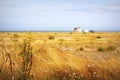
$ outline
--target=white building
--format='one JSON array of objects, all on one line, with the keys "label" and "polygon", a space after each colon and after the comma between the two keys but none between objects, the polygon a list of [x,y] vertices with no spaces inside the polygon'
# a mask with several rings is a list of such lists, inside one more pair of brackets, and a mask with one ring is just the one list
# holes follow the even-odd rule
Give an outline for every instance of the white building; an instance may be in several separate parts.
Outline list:
[{"label": "white building", "polygon": [[88,30],[83,30],[84,33],[88,33],[90,31]]},{"label": "white building", "polygon": [[81,32],[82,31],[80,27],[77,27],[76,29],[75,27],[73,31],[76,32]]}]

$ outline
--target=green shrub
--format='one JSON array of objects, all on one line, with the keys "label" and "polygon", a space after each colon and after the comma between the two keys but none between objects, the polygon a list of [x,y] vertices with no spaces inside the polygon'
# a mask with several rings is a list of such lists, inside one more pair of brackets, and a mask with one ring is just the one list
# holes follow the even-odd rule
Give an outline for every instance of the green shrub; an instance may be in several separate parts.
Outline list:
[{"label": "green shrub", "polygon": [[106,50],[102,47],[98,47],[98,51],[102,52],[102,51]]},{"label": "green shrub", "polygon": [[52,40],[56,38],[54,36],[50,36],[49,39]]},{"label": "green shrub", "polygon": [[108,46],[107,50],[108,50],[112,51],[116,49],[114,46]]}]

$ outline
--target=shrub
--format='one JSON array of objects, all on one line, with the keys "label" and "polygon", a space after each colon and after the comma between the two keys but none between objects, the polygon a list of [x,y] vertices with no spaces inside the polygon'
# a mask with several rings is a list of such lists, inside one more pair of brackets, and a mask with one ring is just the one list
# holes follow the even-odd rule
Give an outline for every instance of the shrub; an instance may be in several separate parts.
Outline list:
[{"label": "shrub", "polygon": [[116,49],[114,46],[108,46],[107,50],[108,50],[112,51]]},{"label": "shrub", "polygon": [[57,34],[56,32],[55,34]]},{"label": "shrub", "polygon": [[81,46],[79,50],[82,51],[85,49],[82,47]]},{"label": "shrub", "polygon": [[13,34],[14,39],[15,38],[18,38],[19,37],[18,34]]},{"label": "shrub", "polygon": [[102,47],[98,47],[98,51],[101,51],[99,52],[106,50]]},{"label": "shrub", "polygon": [[103,37],[100,36],[95,37],[99,39]]},{"label": "shrub", "polygon": [[54,36],[50,36],[49,39],[52,40],[56,38]]}]

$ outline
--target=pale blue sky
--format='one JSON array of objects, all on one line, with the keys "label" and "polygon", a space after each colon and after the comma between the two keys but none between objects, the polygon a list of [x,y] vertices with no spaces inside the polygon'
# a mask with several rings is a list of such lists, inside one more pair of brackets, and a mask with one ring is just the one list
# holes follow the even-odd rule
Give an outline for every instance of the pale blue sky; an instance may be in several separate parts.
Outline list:
[{"label": "pale blue sky", "polygon": [[73,28],[79,26],[81,26],[82,29],[92,29],[102,31],[102,30],[107,31],[120,31],[120,0],[0,0],[0,31],[17,31],[21,30],[28,31],[36,31],[34,30],[41,31],[56,31],[54,30],[60,31],[64,31],[62,30],[68,31],[72,31]]}]

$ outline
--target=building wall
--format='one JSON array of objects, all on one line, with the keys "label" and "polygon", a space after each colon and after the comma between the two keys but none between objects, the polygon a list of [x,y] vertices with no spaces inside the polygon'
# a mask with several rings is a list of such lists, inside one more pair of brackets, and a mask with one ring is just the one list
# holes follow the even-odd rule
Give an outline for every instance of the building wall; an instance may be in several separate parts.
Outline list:
[{"label": "building wall", "polygon": [[88,30],[84,30],[85,31],[82,31],[86,33],[90,31]]},{"label": "building wall", "polygon": [[74,28],[74,32],[81,32],[81,29],[79,28]]}]

